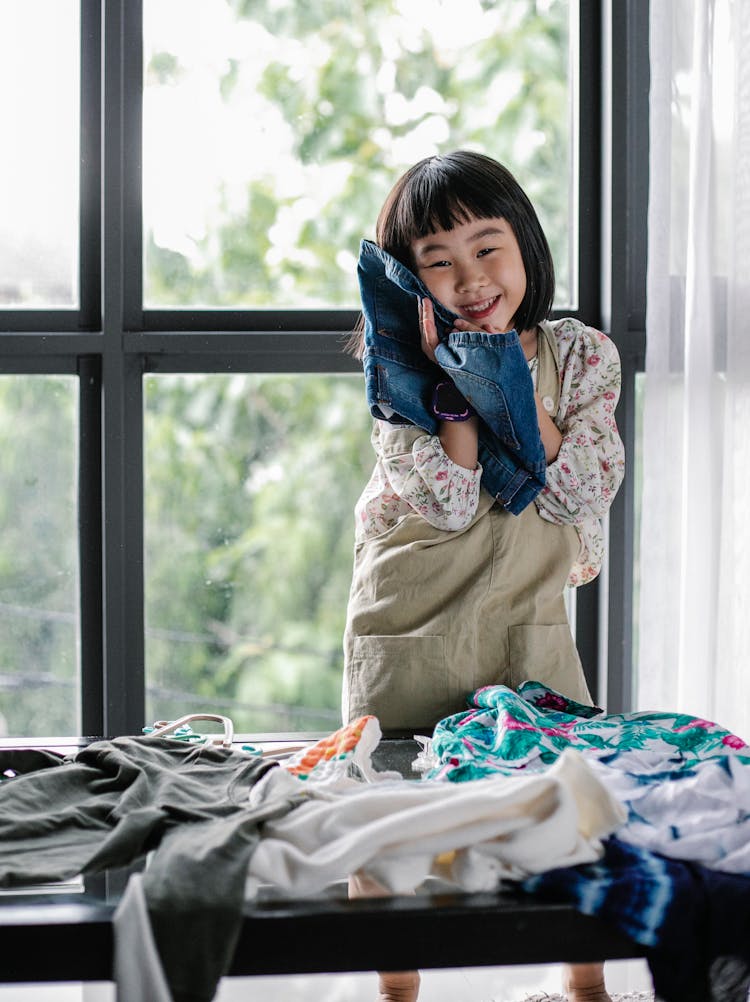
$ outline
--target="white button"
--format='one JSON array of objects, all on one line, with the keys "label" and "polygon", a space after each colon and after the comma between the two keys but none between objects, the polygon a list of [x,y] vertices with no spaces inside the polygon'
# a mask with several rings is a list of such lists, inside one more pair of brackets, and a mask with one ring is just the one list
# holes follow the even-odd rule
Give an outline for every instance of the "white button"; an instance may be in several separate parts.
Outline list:
[{"label": "white button", "polygon": [[543,407],[548,413],[552,413],[554,409],[554,402],[553,398],[549,396],[545,396],[542,400]]}]

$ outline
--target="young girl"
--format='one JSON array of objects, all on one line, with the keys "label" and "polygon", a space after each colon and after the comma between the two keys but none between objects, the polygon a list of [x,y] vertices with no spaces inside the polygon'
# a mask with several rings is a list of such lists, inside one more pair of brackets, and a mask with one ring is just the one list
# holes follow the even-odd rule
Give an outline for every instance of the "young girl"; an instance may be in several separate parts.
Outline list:
[{"label": "young girl", "polygon": [[[564,588],[589,582],[599,573],[603,551],[602,521],[623,478],[624,455],[614,416],[620,385],[619,357],[611,340],[576,319],[548,320],[554,296],[554,273],[549,247],[531,203],[512,175],[498,162],[475,152],[459,151],[422,160],[404,174],[391,191],[377,221],[376,244],[363,241],[360,269],[364,327],[352,346],[365,368],[377,463],[356,508],[355,558],[345,634],[344,721],[374,713],[383,727],[427,734],[440,718],[465,709],[467,694],[481,686],[537,679],[580,702],[591,702],[565,611]],[[607,1000],[601,964],[567,967],[564,974],[569,1000]],[[417,974],[381,974],[381,999],[417,999]]]}]

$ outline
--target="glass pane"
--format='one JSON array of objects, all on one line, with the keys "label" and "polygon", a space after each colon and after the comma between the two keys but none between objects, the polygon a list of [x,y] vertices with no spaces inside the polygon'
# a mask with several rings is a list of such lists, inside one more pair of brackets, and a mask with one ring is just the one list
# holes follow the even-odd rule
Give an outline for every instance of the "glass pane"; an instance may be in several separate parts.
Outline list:
[{"label": "glass pane", "polygon": [[3,137],[4,154],[0,159],[0,307],[72,307],[78,304],[78,205],[80,42],[79,4],[74,0],[4,0],[0,6],[0,94],[0,133]]},{"label": "glass pane", "polygon": [[144,186],[145,300],[147,306],[307,307],[358,306],[355,265],[360,238],[372,236],[378,210],[398,174],[422,157],[460,147],[478,148],[509,165],[534,202],[551,244],[558,273],[558,304],[573,304],[569,260],[578,235],[570,224],[575,204],[571,154],[576,142],[569,70],[569,22],[575,0],[441,0],[428,18],[420,0],[322,0],[317,4],[298,0],[145,0]]},{"label": "glass pane", "polygon": [[250,375],[154,375],[145,379],[146,632],[147,719],[173,719],[189,712],[225,712],[240,731],[331,730],[339,726],[343,627],[352,566],[354,503],[370,475],[373,459],[369,441],[371,422],[360,376]]},{"label": "glass pane", "polygon": [[77,377],[0,375],[0,451],[3,473],[0,482],[0,728],[0,733],[18,737],[79,734],[79,596],[77,530],[77,456],[78,388]]}]

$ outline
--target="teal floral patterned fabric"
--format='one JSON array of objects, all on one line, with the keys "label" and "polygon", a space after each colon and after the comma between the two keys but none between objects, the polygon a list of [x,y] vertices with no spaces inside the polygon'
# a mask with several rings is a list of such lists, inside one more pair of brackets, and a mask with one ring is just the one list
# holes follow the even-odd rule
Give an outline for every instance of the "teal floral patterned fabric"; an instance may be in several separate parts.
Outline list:
[{"label": "teal floral patterned fabric", "polygon": [[750,749],[743,740],[715,723],[688,715],[669,712],[640,712],[606,715],[601,709],[580,704],[538,682],[526,681],[515,691],[505,686],[487,686],[475,691],[470,700],[470,709],[443,719],[436,727],[430,744],[434,765],[425,776],[459,782],[501,772],[511,773],[523,769],[543,769],[555,761],[564,749],[571,746],[583,753],[610,762],[627,752],[640,752],[662,761],[665,773],[674,774],[689,770],[699,761],[731,755],[750,766]]},{"label": "teal floral patterned fabric", "polygon": [[727,873],[750,874],[750,749],[744,741],[715,722],[676,712],[640,712],[607,715],[598,708],[578,704],[536,681],[524,682],[517,692],[504,686],[483,687],[472,694],[470,709],[439,721],[426,754],[426,777],[461,782],[497,773],[515,774],[546,769],[569,747],[573,747],[627,810],[627,819],[617,833],[622,840],[668,857],[701,864]]}]

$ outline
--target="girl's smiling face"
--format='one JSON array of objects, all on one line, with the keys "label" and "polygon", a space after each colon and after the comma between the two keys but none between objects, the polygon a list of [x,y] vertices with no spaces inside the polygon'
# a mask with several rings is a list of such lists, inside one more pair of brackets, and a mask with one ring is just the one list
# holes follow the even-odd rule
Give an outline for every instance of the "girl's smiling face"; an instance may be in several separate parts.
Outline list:
[{"label": "girl's smiling face", "polygon": [[504,332],[514,328],[513,320],[524,298],[526,290],[526,274],[520,249],[512,228],[503,217],[472,219],[449,230],[441,230],[412,241],[411,249],[417,274],[432,295],[448,309],[470,322]]}]

